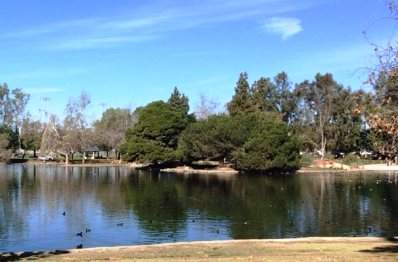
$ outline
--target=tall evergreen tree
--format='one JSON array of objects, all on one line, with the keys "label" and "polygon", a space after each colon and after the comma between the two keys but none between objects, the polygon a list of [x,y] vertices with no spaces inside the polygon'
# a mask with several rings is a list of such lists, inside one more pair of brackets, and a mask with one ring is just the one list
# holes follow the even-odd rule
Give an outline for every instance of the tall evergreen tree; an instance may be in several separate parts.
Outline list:
[{"label": "tall evergreen tree", "polygon": [[227,107],[228,111],[231,116],[236,115],[242,113],[246,113],[252,111],[252,107],[250,89],[248,81],[248,77],[247,73],[241,73],[238,81],[235,88],[235,93],[232,99],[228,104]]},{"label": "tall evergreen tree", "polygon": [[175,161],[176,159],[176,151],[179,135],[185,129],[189,123],[189,116],[183,112],[175,109],[171,104],[161,101],[156,101],[149,104],[140,110],[138,121],[134,126],[127,131],[126,136],[126,141],[121,147],[121,151],[125,154],[125,158],[130,161],[135,161],[156,164],[163,164]]},{"label": "tall evergreen tree", "polygon": [[189,101],[188,97],[183,94],[181,94],[177,87],[175,87],[168,101],[168,105],[169,104],[174,108],[183,113],[188,114],[189,110]]},{"label": "tall evergreen tree", "polygon": [[265,112],[273,112],[277,111],[276,105],[276,101],[275,85],[273,84],[269,78],[265,78],[261,77],[258,81],[255,81],[252,87],[251,94],[252,106],[254,110],[254,111]]},{"label": "tall evergreen tree", "polygon": [[277,99],[276,106],[278,111],[282,114],[282,118],[284,122],[289,123],[293,122],[294,115],[297,105],[297,101],[291,89],[291,84],[288,78],[288,76],[285,72],[281,72],[275,76],[274,81],[277,95]]}]

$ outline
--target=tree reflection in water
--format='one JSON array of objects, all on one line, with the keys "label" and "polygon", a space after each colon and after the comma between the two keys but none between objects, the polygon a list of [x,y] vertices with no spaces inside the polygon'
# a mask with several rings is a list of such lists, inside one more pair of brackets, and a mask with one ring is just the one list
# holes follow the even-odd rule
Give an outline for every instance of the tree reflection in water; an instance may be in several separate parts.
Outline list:
[{"label": "tree reflection in water", "polygon": [[[71,248],[83,241],[85,247],[193,240],[264,238],[278,238],[304,236],[333,236],[372,235],[391,236],[398,234],[398,199],[397,174],[307,174],[275,177],[251,176],[166,175],[155,172],[132,171],[126,168],[110,167],[60,167],[41,165],[0,166],[0,250],[4,251]],[[85,234],[81,240],[75,238],[75,233],[90,227],[92,232]],[[116,226],[123,223],[123,227]]]}]

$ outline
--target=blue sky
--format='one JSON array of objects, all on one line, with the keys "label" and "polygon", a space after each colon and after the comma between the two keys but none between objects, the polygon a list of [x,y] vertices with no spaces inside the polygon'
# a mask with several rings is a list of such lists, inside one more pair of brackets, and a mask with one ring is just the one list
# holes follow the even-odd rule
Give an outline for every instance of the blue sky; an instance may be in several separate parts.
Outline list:
[{"label": "blue sky", "polygon": [[[158,0],[152,1],[116,0],[112,1],[84,0],[14,0],[0,2],[0,81],[9,83],[10,88],[21,88],[32,94],[29,110],[35,117],[40,117],[39,108],[61,115],[69,97],[78,95],[83,90],[92,97],[89,116],[91,120],[99,116],[103,109],[110,106],[134,108],[154,100],[167,99],[174,86],[178,86],[191,99],[191,108],[195,108],[200,95],[205,95],[224,105],[232,96],[235,83],[240,72],[247,71],[251,82],[263,75],[270,77],[281,71],[286,71],[294,82],[310,79],[318,72],[332,72],[338,81],[355,89],[361,87],[369,67],[375,62],[369,41],[382,44],[394,37],[394,24],[387,18],[388,14],[384,0],[184,0]],[[365,29],[368,33],[368,41],[362,33]]]}]

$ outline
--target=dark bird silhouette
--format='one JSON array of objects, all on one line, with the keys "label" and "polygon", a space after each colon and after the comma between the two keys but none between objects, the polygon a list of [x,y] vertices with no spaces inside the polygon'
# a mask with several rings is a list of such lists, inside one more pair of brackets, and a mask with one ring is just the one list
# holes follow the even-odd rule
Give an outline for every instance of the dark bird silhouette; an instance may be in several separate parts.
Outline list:
[{"label": "dark bird silhouette", "polygon": [[123,223],[118,223],[117,226],[119,227],[121,227],[125,224]]},{"label": "dark bird silhouette", "polygon": [[76,249],[82,249],[83,248],[83,244],[80,244],[76,246]]},{"label": "dark bird silhouette", "polygon": [[66,214],[65,210],[62,214],[64,217]]},{"label": "dark bird silhouette", "polygon": [[220,232],[219,228],[218,230],[217,228],[216,233],[219,234]]},{"label": "dark bird silhouette", "polygon": [[87,228],[85,230],[86,234],[87,233],[91,232],[91,229]]},{"label": "dark bird silhouette", "polygon": [[194,219],[193,218],[192,223],[195,223],[197,221]]},{"label": "dark bird silhouette", "polygon": [[175,235],[172,234],[169,234],[168,237],[171,238]]},{"label": "dark bird silhouette", "polygon": [[80,232],[75,235],[77,236],[83,237],[83,232]]}]

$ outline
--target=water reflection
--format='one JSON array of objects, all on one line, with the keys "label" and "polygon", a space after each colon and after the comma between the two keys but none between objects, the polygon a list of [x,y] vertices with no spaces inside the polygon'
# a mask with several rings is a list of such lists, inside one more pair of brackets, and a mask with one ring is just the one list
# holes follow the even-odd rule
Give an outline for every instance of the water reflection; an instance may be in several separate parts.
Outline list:
[{"label": "water reflection", "polygon": [[[108,167],[88,168],[23,165],[0,166],[0,251],[63,249],[72,248],[79,244],[87,247],[199,240],[259,238],[275,238],[305,236],[353,236],[374,235],[389,236],[398,234],[398,201],[397,174],[312,174],[277,177],[249,176],[203,176],[197,175],[179,176],[145,172],[133,172],[126,168]],[[84,231],[83,238],[75,235],[80,231]],[[86,228],[92,232],[85,233]]]}]

